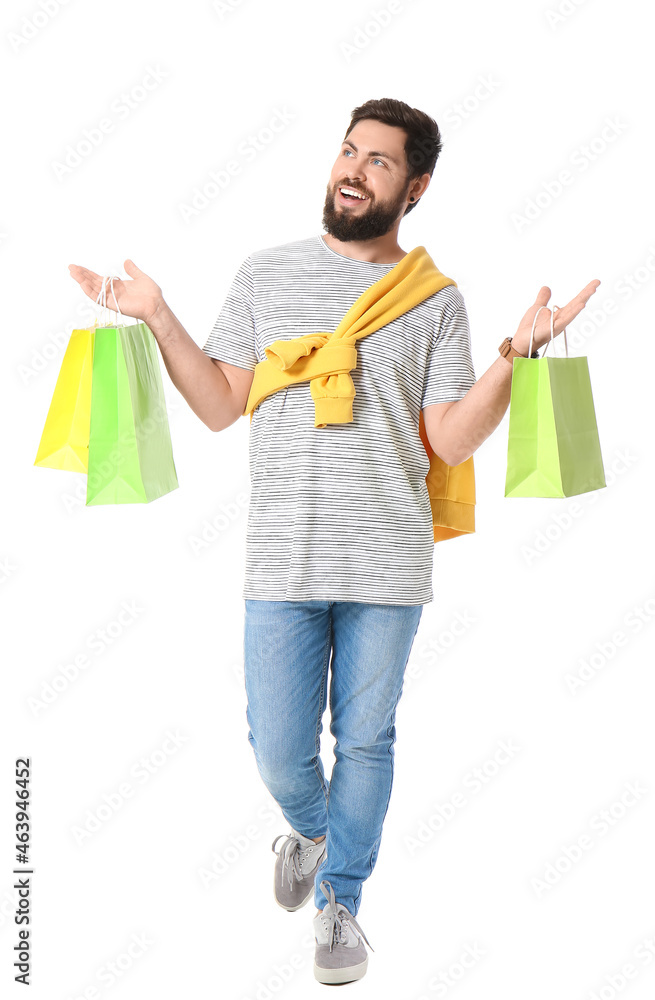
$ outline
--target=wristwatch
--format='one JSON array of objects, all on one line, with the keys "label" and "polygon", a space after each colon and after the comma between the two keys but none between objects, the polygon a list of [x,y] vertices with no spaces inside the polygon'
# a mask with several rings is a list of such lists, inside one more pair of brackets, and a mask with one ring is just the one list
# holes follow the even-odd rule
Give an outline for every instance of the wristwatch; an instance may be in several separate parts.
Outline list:
[{"label": "wristwatch", "polygon": [[[511,343],[513,338],[506,337],[500,345],[498,349],[501,356],[505,358],[511,365],[514,357],[528,357],[521,354],[513,348]],[[534,359],[539,357],[538,350],[536,350],[529,356]]]}]

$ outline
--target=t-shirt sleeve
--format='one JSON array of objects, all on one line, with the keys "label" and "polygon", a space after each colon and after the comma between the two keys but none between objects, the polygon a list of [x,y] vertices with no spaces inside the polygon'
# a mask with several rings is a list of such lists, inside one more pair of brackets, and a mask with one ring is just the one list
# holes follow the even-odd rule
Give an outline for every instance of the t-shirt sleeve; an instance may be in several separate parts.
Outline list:
[{"label": "t-shirt sleeve", "polygon": [[443,308],[438,328],[434,329],[432,343],[427,365],[421,408],[433,404],[461,399],[476,381],[471,352],[469,321],[463,297],[455,286],[446,286],[449,291],[448,299]]},{"label": "t-shirt sleeve", "polygon": [[202,350],[211,357],[248,370],[253,371],[257,363],[255,340],[254,294],[251,259],[247,258],[240,266],[233,280],[217,319]]}]

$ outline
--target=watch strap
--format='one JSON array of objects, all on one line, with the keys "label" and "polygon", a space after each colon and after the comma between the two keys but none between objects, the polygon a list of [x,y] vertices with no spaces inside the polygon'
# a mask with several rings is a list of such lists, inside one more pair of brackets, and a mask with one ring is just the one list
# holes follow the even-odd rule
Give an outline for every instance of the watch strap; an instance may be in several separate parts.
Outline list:
[{"label": "watch strap", "polygon": [[[523,358],[527,357],[514,349],[512,345],[512,338],[506,337],[499,346],[498,350],[501,356],[506,358],[512,364],[514,356]],[[539,357],[538,350],[536,350],[529,356],[534,359]]]}]

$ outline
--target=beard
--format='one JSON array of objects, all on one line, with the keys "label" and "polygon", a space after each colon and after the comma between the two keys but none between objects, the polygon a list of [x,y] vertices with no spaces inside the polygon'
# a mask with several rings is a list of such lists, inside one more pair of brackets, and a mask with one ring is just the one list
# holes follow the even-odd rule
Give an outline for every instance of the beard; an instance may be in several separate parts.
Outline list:
[{"label": "beard", "polygon": [[[333,191],[328,182],[322,220],[323,226],[330,235],[341,242],[370,240],[386,235],[394,225],[405,202],[409,186],[392,201],[377,203],[370,197],[363,207],[351,211],[348,207],[337,204],[338,188],[348,184],[338,184]],[[356,186],[355,190],[362,190]]]}]

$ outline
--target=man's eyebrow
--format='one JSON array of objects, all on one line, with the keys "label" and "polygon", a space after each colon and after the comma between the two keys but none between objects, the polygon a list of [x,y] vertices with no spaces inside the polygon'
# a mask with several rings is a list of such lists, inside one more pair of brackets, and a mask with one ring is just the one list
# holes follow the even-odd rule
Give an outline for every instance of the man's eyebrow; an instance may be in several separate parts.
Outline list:
[{"label": "man's eyebrow", "polygon": [[[378,156],[386,158],[397,166],[401,165],[398,160],[387,153],[376,151],[369,151],[369,156]],[[343,140],[342,145],[347,145],[351,147],[355,152],[359,152],[357,148],[350,140]]]}]

